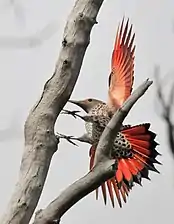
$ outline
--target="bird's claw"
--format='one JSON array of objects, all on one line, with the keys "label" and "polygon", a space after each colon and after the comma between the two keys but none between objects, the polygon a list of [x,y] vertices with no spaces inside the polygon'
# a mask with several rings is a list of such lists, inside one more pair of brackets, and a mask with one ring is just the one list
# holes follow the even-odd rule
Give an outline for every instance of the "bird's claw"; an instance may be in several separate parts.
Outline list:
[{"label": "bird's claw", "polygon": [[72,141],[73,140],[75,140],[75,137],[73,136],[68,136],[63,134],[57,133],[56,132],[56,136],[57,138],[61,138],[65,139],[70,143],[76,146],[79,146],[77,144]]},{"label": "bird's claw", "polygon": [[75,118],[79,117],[80,115],[76,113],[78,113],[82,111],[74,110],[76,111],[71,111],[63,109],[61,113],[61,114],[65,114],[73,116]]}]

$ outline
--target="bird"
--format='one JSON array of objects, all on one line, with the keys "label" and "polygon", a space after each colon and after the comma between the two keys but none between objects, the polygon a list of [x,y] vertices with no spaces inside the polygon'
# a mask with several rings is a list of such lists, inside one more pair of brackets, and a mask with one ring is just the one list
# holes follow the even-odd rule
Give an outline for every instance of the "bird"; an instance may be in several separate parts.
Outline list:
[{"label": "bird", "polygon": [[[85,122],[86,133],[79,137],[74,137],[70,136],[68,140],[72,139],[91,144],[89,152],[90,160],[89,170],[92,170],[94,163],[95,153],[100,137],[106,126],[114,114],[123,104],[131,94],[134,80],[135,47],[134,41],[135,37],[135,33],[132,33],[133,24],[129,25],[129,17],[125,25],[124,16],[121,23],[118,27],[114,47],[112,54],[111,67],[111,72],[109,76],[109,81],[108,98],[107,102],[92,98],[88,98],[83,100],[69,100],[69,102],[78,106],[86,112],[85,117],[78,114],[79,111],[72,111],[64,110],[63,113],[68,114],[82,118]],[[150,180],[149,175],[149,170],[159,173],[154,164],[161,164],[156,158],[160,154],[156,149],[158,144],[155,139],[157,134],[150,130],[151,123],[143,123],[136,125],[123,125],[115,138],[111,154],[111,156],[118,164],[115,174],[115,176],[103,183],[101,187],[105,205],[107,201],[107,188],[109,193],[110,199],[113,207],[115,206],[114,195],[115,194],[120,207],[122,207],[122,202],[127,202],[127,198],[135,183],[142,185],[142,177]],[[96,189],[96,197],[98,200],[98,189]]]}]

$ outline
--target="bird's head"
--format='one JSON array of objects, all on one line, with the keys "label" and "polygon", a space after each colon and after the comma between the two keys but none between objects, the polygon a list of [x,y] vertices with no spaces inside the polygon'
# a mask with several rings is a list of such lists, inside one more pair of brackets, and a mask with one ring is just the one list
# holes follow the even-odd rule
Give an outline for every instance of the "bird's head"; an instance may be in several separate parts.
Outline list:
[{"label": "bird's head", "polygon": [[69,100],[68,102],[72,103],[80,107],[86,112],[88,113],[92,109],[98,104],[104,103],[101,101],[96,99],[90,98],[88,98],[88,99],[76,101],[74,100]]}]

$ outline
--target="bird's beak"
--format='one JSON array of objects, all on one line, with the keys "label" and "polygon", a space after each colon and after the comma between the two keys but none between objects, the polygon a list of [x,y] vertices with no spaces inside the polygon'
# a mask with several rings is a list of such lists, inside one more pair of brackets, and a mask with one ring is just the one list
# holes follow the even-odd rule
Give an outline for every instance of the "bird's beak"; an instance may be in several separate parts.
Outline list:
[{"label": "bird's beak", "polygon": [[68,102],[78,105],[79,103],[79,101],[72,100],[68,100]]},{"label": "bird's beak", "polygon": [[87,112],[87,110],[86,105],[84,101],[78,101],[72,100],[68,100],[68,102],[72,103],[80,107],[85,111]]}]

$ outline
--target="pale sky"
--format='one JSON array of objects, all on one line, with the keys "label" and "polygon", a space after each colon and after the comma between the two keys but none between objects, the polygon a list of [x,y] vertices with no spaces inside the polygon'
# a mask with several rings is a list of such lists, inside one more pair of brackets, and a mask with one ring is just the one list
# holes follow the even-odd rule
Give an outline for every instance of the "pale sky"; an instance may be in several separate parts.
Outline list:
[{"label": "pale sky", "polygon": [[[17,0],[13,8],[9,4],[10,0],[0,0],[0,100],[1,104],[0,117],[1,126],[0,131],[0,172],[1,186],[0,215],[4,212],[17,180],[23,148],[23,134],[22,129],[28,112],[41,94],[45,81],[52,75],[62,40],[62,34],[67,17],[71,10],[75,0],[58,1],[54,0],[39,0],[21,1]],[[135,88],[147,78],[153,79],[154,64],[159,64],[163,75],[173,69],[174,33],[172,33],[172,26],[174,19],[174,0],[160,0],[134,0],[130,1],[124,0],[112,0],[104,2],[98,17],[98,24],[92,29],[91,42],[87,50],[79,78],[71,98],[78,99],[89,97],[98,98],[105,101],[107,97],[108,77],[110,70],[110,59],[118,23],[124,15],[130,18],[136,33],[135,74]],[[174,184],[174,163],[167,145],[165,126],[158,115],[159,108],[155,101],[155,83],[133,108],[126,121],[133,125],[142,122],[151,122],[151,129],[157,133],[157,139],[160,144],[158,151],[164,155],[158,159],[164,164],[158,168],[162,174],[150,174],[152,181],[143,180],[143,187],[135,186],[130,195],[127,202],[121,210],[117,205],[113,210],[110,203],[104,207],[102,196],[97,202],[93,192],[70,209],[62,219],[62,224],[71,223],[81,224],[94,223],[132,223],[136,224],[157,223],[161,224],[173,218]],[[57,196],[64,189],[83,175],[88,171],[88,145],[81,144],[79,148],[62,141],[56,154],[54,155],[44,189],[37,209],[43,208]],[[50,23],[55,25],[51,28],[58,29],[53,36],[37,47],[33,48],[27,47],[21,40],[21,46],[16,38],[26,37],[36,34]],[[56,130],[62,133],[79,136],[84,132],[83,122],[61,114]],[[67,108],[75,109],[71,104]],[[15,40],[11,45],[11,40]]]}]

